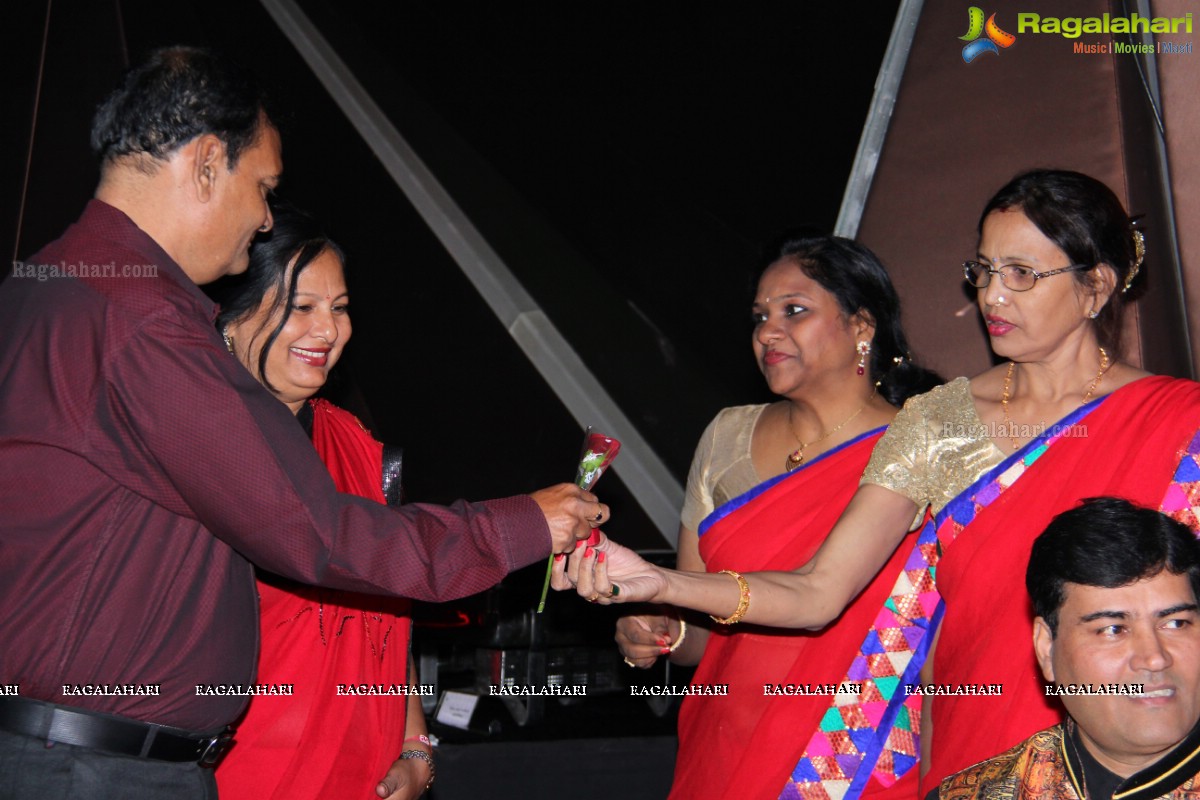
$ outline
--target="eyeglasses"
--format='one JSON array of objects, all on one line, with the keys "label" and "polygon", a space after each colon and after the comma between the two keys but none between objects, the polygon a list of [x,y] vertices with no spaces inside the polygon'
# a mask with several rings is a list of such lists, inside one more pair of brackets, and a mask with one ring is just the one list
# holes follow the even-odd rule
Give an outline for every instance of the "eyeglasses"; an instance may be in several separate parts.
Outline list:
[{"label": "eyeglasses", "polygon": [[1006,265],[997,269],[976,261],[966,261],[963,265],[965,280],[975,288],[984,288],[988,286],[993,274],[998,275],[1004,287],[1014,292],[1023,292],[1032,289],[1039,278],[1043,278],[1066,272],[1091,269],[1092,265],[1078,264],[1043,272],[1021,265]]}]

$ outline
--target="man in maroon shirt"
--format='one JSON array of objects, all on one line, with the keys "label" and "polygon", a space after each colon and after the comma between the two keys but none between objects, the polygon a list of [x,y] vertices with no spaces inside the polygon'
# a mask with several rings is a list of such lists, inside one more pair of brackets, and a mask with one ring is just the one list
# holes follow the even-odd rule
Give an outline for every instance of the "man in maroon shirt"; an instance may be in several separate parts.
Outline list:
[{"label": "man in maroon shirt", "polygon": [[266,198],[281,174],[280,136],[262,109],[260,94],[247,74],[204,51],[176,48],[158,52],[131,73],[97,113],[91,140],[102,161],[101,185],[79,221],[0,284],[0,518],[0,775],[0,797],[215,797],[211,773],[198,767],[225,744],[217,734],[236,718],[254,681],[257,625],[252,563],[293,579],[348,590],[444,601],[484,590],[512,570],[573,546],[609,515],[593,495],[565,484],[520,497],[446,507],[414,505],[394,509],[338,493],[296,420],[229,355],[212,325],[216,309],[196,285],[246,269],[249,241],[272,224]]}]

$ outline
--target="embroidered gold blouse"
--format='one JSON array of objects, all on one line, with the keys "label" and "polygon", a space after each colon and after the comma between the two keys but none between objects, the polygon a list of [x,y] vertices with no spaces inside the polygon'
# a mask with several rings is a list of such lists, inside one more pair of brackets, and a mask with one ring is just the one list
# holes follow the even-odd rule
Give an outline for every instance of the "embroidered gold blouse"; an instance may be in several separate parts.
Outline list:
[{"label": "embroidered gold blouse", "polygon": [[989,469],[1001,462],[1005,456],[989,438],[985,424],[980,419],[972,399],[968,378],[961,377],[908,400],[875,448],[860,483],[879,485],[903,495],[917,503],[918,513],[913,526],[919,524],[927,506],[935,514]]},{"label": "embroidered gold blouse", "polygon": [[750,452],[752,434],[766,404],[729,407],[723,409],[706,428],[698,444],[689,473],[681,519],[683,527],[696,532],[701,522],[717,507],[749,490],[761,482],[752,463]]}]

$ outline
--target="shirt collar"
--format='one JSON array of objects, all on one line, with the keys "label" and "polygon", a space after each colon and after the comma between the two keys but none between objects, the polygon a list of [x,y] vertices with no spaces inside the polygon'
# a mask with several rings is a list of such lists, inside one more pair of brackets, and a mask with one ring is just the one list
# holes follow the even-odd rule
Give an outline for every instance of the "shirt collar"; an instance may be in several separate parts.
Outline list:
[{"label": "shirt collar", "polygon": [[[1120,782],[1112,796],[1112,800],[1150,800],[1169,794],[1200,773],[1200,720],[1178,745],[1158,761]],[[1079,740],[1074,720],[1067,720],[1063,738],[1062,753],[1077,795],[1081,798],[1085,798],[1080,778],[1084,774],[1085,766],[1076,750],[1082,750],[1084,746]],[[1071,747],[1071,740],[1075,741],[1075,747]]]},{"label": "shirt collar", "polygon": [[166,277],[181,288],[197,305],[200,311],[212,322],[216,319],[219,308],[150,235],[143,231],[121,210],[93,197],[89,202],[79,222],[84,227],[102,227],[108,237],[145,255],[148,261],[157,265],[159,277]]}]

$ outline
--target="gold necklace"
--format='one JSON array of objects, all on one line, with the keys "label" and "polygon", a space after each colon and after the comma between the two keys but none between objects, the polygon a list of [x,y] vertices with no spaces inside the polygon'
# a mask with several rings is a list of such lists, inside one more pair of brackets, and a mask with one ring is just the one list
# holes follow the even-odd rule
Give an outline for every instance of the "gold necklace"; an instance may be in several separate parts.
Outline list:
[{"label": "gold necklace", "polygon": [[794,430],[793,413],[794,406],[789,402],[788,416],[789,430],[800,446],[785,458],[785,471],[789,472],[800,466],[804,460],[804,450],[809,446],[821,442],[843,428],[858,416],[867,407],[877,394],[878,388],[877,386],[868,400],[852,414],[835,427],[825,432],[816,439],[806,442],[800,439]]},{"label": "gold necklace", "polygon": [[[1008,404],[1010,399],[1011,383],[1017,362],[1010,362],[1004,382],[1001,401],[1002,405],[1004,427],[1009,433],[1009,437],[1014,451],[1018,450],[1019,446],[1010,423]],[[1091,398],[1101,380],[1111,366],[1109,356],[1103,347],[1099,347],[1100,359],[1100,366],[1098,371],[1089,386],[1080,405],[1086,404]]]}]

